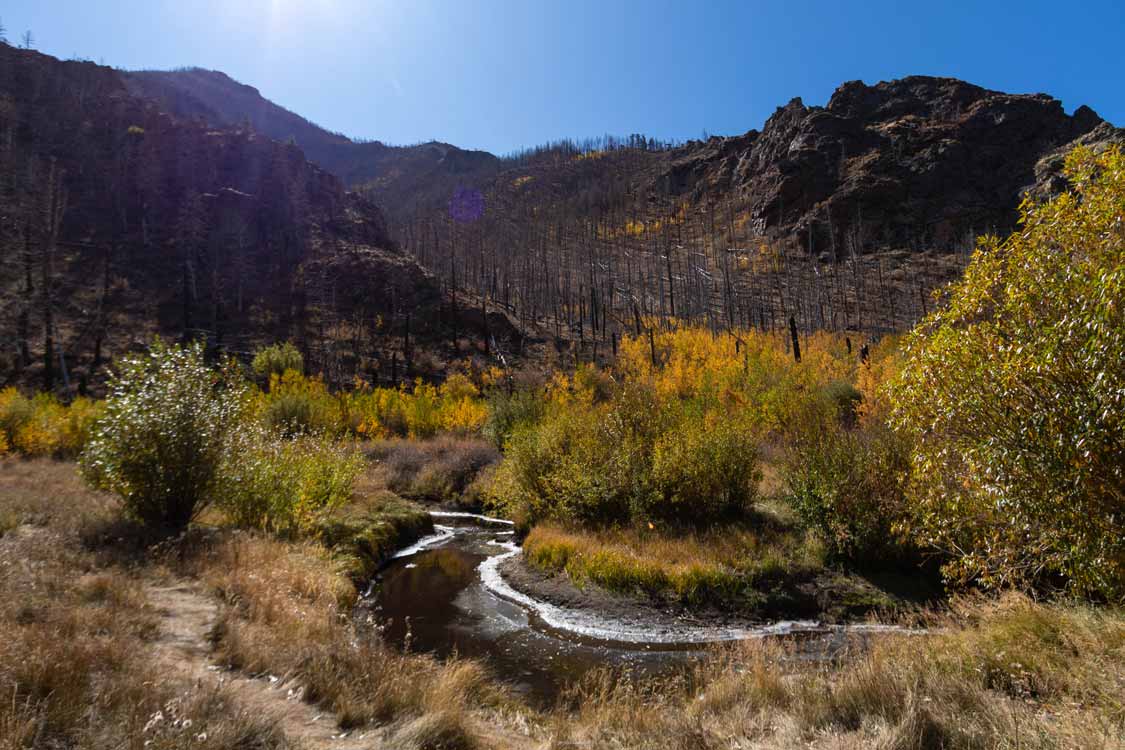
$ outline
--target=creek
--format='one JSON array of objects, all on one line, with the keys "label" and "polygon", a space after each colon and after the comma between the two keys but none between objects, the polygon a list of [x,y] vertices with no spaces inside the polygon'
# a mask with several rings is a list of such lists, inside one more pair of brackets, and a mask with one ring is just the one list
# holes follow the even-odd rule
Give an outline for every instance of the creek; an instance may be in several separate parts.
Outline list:
[{"label": "creek", "polygon": [[717,644],[750,638],[773,637],[792,639],[797,645],[794,658],[828,659],[851,644],[885,628],[873,625],[823,626],[811,621],[787,621],[748,626],[713,625],[667,617],[658,622],[643,615],[612,614],[555,605],[514,589],[501,573],[502,566],[520,554],[510,522],[473,514],[434,512],[435,533],[398,552],[381,573],[373,589],[374,609],[383,626],[384,637],[397,646],[410,650],[482,659],[520,692],[547,704],[564,688],[595,668],[618,669],[622,675],[643,678],[682,672]]}]

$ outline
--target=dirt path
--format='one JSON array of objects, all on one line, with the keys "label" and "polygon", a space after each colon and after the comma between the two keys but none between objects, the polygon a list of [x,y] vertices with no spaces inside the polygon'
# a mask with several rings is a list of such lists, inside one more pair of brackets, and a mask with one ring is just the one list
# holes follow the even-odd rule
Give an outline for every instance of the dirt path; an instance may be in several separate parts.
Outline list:
[{"label": "dirt path", "polygon": [[219,614],[217,602],[189,582],[183,581],[166,585],[150,585],[145,588],[148,600],[161,614],[161,628],[155,643],[156,657],[170,670],[188,682],[218,685],[229,691],[243,707],[252,713],[271,718],[297,746],[311,750],[368,750],[382,746],[381,734],[375,730],[359,730],[351,734],[340,731],[335,717],[301,700],[301,688],[292,682],[274,677],[260,679],[221,669],[210,660],[208,644],[209,633]]}]

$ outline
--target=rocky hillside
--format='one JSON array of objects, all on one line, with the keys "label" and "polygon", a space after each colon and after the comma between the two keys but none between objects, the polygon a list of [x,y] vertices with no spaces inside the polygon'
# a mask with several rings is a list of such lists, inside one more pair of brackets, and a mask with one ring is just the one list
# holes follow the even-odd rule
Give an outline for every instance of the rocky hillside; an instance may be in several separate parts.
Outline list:
[{"label": "rocky hillside", "polygon": [[124,73],[89,63],[67,62],[0,43],[0,337],[11,344],[0,352],[0,382],[39,382],[50,387],[98,380],[109,358],[158,334],[175,338],[205,337],[214,347],[245,353],[264,341],[294,338],[315,368],[343,381],[357,375],[377,380],[441,370],[442,348],[426,346],[465,337],[521,348],[521,331],[551,331],[560,347],[578,342],[590,357],[607,356],[622,330],[639,329],[645,316],[697,320],[711,326],[853,330],[871,334],[903,328],[926,312],[933,291],[959,272],[975,234],[1011,228],[1022,192],[1057,192],[1062,157],[1077,142],[1099,147],[1125,136],[1085,106],[1068,115],[1050,95],[1008,95],[952,79],[915,77],[873,85],[846,82],[822,108],[791,100],[756,131],[668,148],[638,136],[596,148],[559,144],[505,159],[436,142],[403,148],[355,141],[324,130],[221,73],[202,70]]},{"label": "rocky hillside", "polygon": [[[378,380],[441,365],[424,361],[428,346],[472,331],[472,324],[445,303],[438,282],[390,239],[382,212],[370,201],[346,190],[340,179],[309,162],[299,147],[271,139],[251,129],[226,128],[168,113],[155,101],[139,97],[116,70],[83,62],[69,62],[0,44],[0,341],[0,382],[22,382],[71,390],[100,381],[111,358],[160,334],[173,339],[204,338],[215,348],[245,354],[263,342],[292,338],[304,349],[313,367],[343,381],[357,375]],[[512,332],[494,325],[493,335]]]},{"label": "rocky hillside", "polygon": [[657,152],[628,149],[564,159],[545,159],[505,172],[487,188],[493,204],[507,206],[523,203],[570,201],[573,213],[645,215],[653,205],[686,204],[690,209],[732,202],[740,220],[759,236],[792,236],[819,252],[833,248],[842,256],[850,242],[868,249],[908,247],[946,249],[967,235],[1010,229],[1023,191],[1051,191],[1064,153],[1078,143],[1098,144],[1125,139],[1125,134],[1084,105],[1068,116],[1059,101],[1045,94],[1015,95],[992,91],[954,79],[917,76],[870,86],[855,80],[839,87],[825,106],[806,106],[798,97],[776,111],[761,128],[735,137],[716,137]]},{"label": "rocky hillside", "polygon": [[845,239],[858,237],[873,246],[940,247],[963,235],[1010,228],[1022,193],[1051,181],[1058,167],[1039,164],[1044,156],[1067,150],[1080,140],[1098,142],[1123,135],[1084,105],[1068,116],[1059,101],[1045,94],[1009,95],[948,78],[911,77],[870,86],[856,80],[839,86],[825,107],[805,106],[799,98],[778,109],[759,132],[695,144],[672,156],[663,175],[671,191],[699,202],[734,195],[746,202],[755,229],[805,235],[812,231],[814,247],[844,249]]},{"label": "rocky hillside", "polygon": [[419,203],[431,206],[446,201],[454,189],[461,184],[482,184],[500,172],[501,161],[490,153],[462,149],[444,143],[432,142],[409,146],[389,146],[377,141],[358,142],[324,129],[264,98],[256,88],[235,81],[222,72],[190,68],[173,71],[140,71],[124,73],[125,80],[133,93],[157,102],[162,109],[182,118],[200,118],[214,125],[233,128],[247,123],[256,131],[275,140],[296,143],[312,161],[341,179],[351,188],[363,187],[366,195],[395,215],[414,210]]},{"label": "rocky hillside", "polygon": [[323,129],[262,97],[258,90],[213,70],[127,72],[125,78],[132,93],[157,101],[164,111],[226,127],[247,123],[270,139],[295,142],[315,163],[368,194],[397,220],[444,209],[458,187],[480,188],[495,210],[511,211],[525,205],[566,203],[574,213],[599,216],[619,210],[637,214],[640,206],[661,202],[685,202],[693,207],[732,201],[757,233],[800,237],[806,248],[843,254],[848,246],[944,248],[981,232],[1010,228],[1023,190],[1049,190],[1058,171],[1059,155],[1079,141],[1099,143],[1122,138],[1122,133],[1084,105],[1068,116],[1059,101],[1045,94],[1018,95],[992,91],[956,79],[916,76],[869,86],[857,80],[840,85],[825,107],[807,106],[798,98],[777,110],[759,130],[663,150],[621,149],[624,153],[565,155],[546,153],[522,164],[436,142],[404,147],[358,142]]},{"label": "rocky hillside", "polygon": [[1058,100],[1044,94],[1014,96],[947,78],[913,77],[869,86],[857,81],[843,84],[824,107],[806,106],[798,98],[777,109],[760,130],[657,150],[628,145],[587,151],[544,150],[502,172],[482,189],[483,214],[472,230],[444,220],[441,206],[398,229],[396,234],[425,264],[448,277],[477,278],[481,289],[535,319],[556,318],[556,329],[605,338],[643,315],[694,319],[714,327],[794,325],[805,331],[826,328],[878,333],[906,328],[926,312],[934,292],[959,273],[978,234],[1011,230],[1023,194],[1057,192],[1063,155],[1079,142],[1098,147],[1125,135],[1085,106],[1068,115]]}]

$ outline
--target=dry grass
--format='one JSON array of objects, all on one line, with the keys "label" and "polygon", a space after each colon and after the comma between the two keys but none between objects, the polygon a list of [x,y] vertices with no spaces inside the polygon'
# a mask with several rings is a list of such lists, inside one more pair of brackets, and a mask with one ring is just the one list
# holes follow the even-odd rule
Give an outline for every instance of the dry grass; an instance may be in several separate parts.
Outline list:
[{"label": "dry grass", "polygon": [[435,712],[467,712],[502,707],[510,700],[505,690],[489,679],[483,667],[475,662],[456,660],[442,662],[423,656],[402,654],[388,647],[375,634],[356,632],[349,617],[357,594],[346,578],[334,571],[334,560],[321,548],[311,544],[293,545],[255,535],[240,535],[223,541],[196,562],[199,576],[214,588],[230,607],[214,636],[217,656],[233,667],[253,673],[268,673],[297,679],[305,688],[305,698],[337,714],[344,728],[398,720],[411,721]]},{"label": "dry grass", "polygon": [[368,453],[377,462],[382,477],[390,489],[411,498],[468,507],[479,507],[482,498],[480,491],[475,491],[475,482],[481,474],[498,462],[502,456],[490,442],[482,438],[445,435],[424,441],[406,440],[389,440],[373,444]]},{"label": "dry grass", "polygon": [[677,533],[632,528],[580,531],[549,524],[534,527],[524,542],[525,557],[533,566],[552,572],[564,572],[580,586],[588,580],[612,591],[668,596],[687,603],[717,603],[730,600],[747,587],[785,579],[792,581],[805,580],[824,568],[823,555],[814,540],[796,531],[765,525],[728,526],[720,529]]},{"label": "dry grass", "polygon": [[138,574],[120,567],[103,565],[100,557],[80,543],[87,524],[102,524],[114,508],[110,498],[83,488],[74,466],[46,460],[24,461],[0,461],[0,514],[17,519],[0,541],[0,750],[34,747],[101,748],[199,748],[202,736],[210,748],[280,748],[288,745],[274,728],[234,707],[223,693],[171,683],[150,659],[149,645],[157,627],[157,616],[147,605]]},{"label": "dry grass", "polygon": [[87,530],[93,525],[116,518],[119,502],[111,495],[90,490],[82,481],[75,463],[44,458],[25,459],[9,457],[0,459],[0,537],[5,529],[11,529],[22,524],[51,527],[61,532],[70,533]]},{"label": "dry grass", "polygon": [[975,603],[948,617],[940,634],[890,637],[837,664],[812,664],[795,660],[785,647],[772,642],[747,642],[722,652],[686,681],[645,689],[598,674],[570,695],[568,705],[554,717],[555,746],[698,748],[760,747],[893,748],[1117,748],[1125,746],[1125,613],[1042,605],[1014,596],[993,604]]},{"label": "dry grass", "polygon": [[[956,603],[935,622],[932,635],[887,637],[832,663],[808,662],[777,642],[749,642],[718,651],[694,672],[677,680],[622,680],[608,672],[593,674],[551,712],[536,712],[520,704],[476,662],[400,654],[351,622],[356,592],[327,551],[317,545],[285,543],[258,535],[222,532],[203,535],[170,563],[210,584],[226,604],[226,616],[214,635],[217,656],[248,671],[295,677],[305,688],[305,697],[335,711],[345,726],[386,722],[385,743],[389,748],[578,747],[690,749],[811,747],[922,750],[942,748],[1125,748],[1125,611],[1040,603],[1017,597]],[[221,692],[171,683],[149,656],[157,615],[145,602],[143,582],[159,570],[152,560],[126,568],[82,544],[86,522],[101,526],[114,513],[111,499],[83,489],[72,466],[48,461],[0,463],[0,511],[19,519],[0,539],[0,748],[282,748],[288,745],[277,729],[246,713]],[[699,536],[692,544],[620,532],[604,541],[635,546],[648,557],[685,565],[730,554],[718,541]]]}]

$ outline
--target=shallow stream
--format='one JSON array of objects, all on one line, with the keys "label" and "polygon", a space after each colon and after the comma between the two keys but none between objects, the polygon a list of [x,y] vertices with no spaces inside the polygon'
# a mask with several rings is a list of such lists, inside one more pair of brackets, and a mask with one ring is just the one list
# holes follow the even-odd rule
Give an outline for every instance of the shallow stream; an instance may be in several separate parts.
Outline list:
[{"label": "shallow stream", "polygon": [[495,672],[534,699],[550,702],[563,687],[595,668],[614,667],[636,676],[651,676],[683,670],[716,643],[766,636],[791,638],[799,643],[797,658],[828,658],[855,639],[879,630],[878,626],[823,627],[813,622],[780,622],[757,626],[738,627],[671,621],[656,623],[640,617],[607,616],[539,601],[512,588],[499,573],[501,564],[520,553],[509,522],[477,515],[434,512],[435,533],[400,551],[382,573],[374,594],[374,609],[384,624],[384,635],[390,642],[411,650],[479,658],[491,664]]}]

